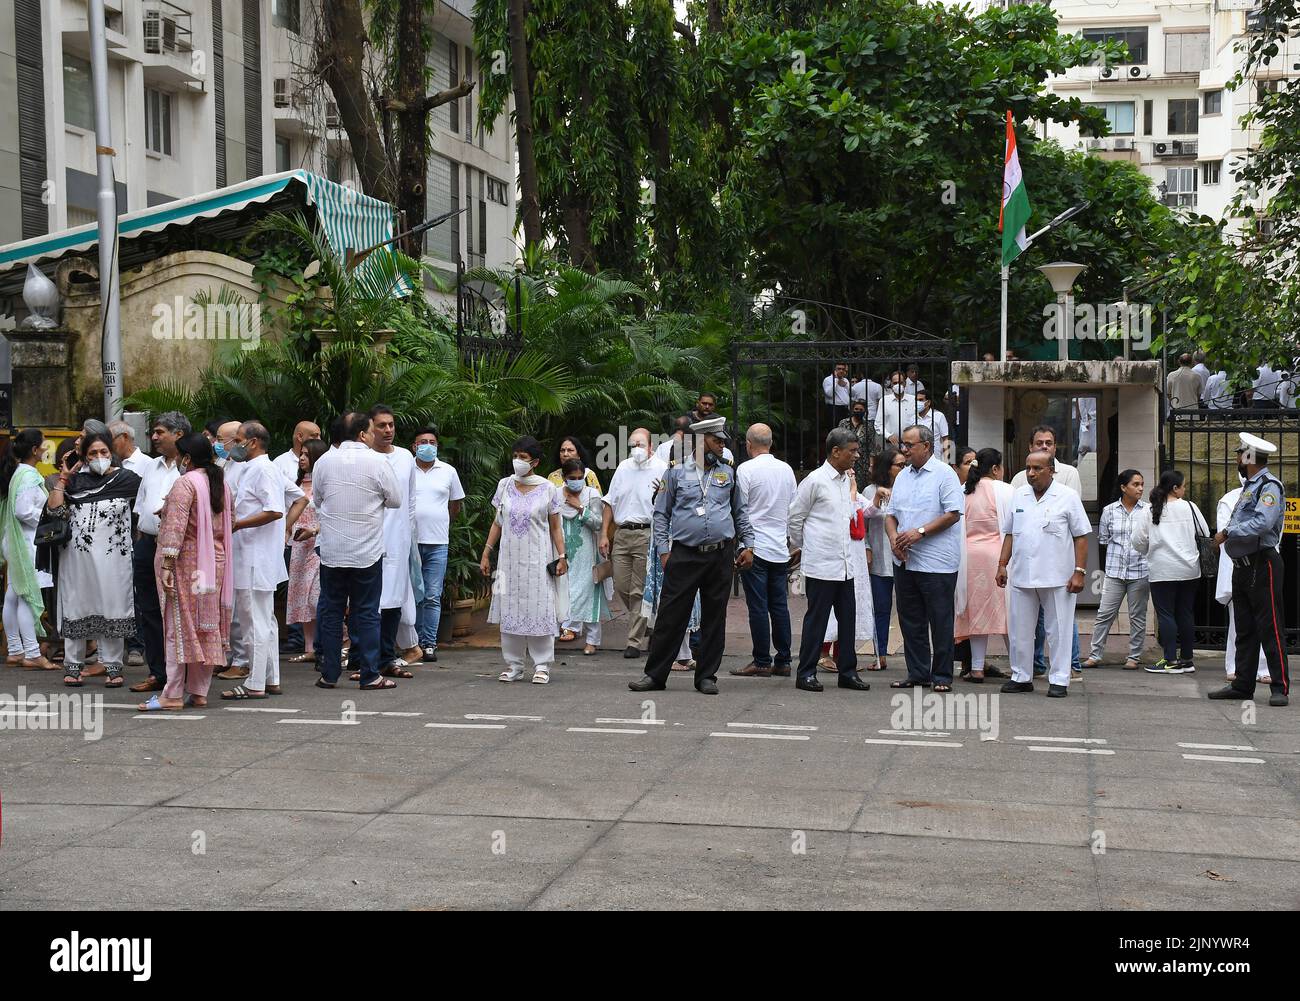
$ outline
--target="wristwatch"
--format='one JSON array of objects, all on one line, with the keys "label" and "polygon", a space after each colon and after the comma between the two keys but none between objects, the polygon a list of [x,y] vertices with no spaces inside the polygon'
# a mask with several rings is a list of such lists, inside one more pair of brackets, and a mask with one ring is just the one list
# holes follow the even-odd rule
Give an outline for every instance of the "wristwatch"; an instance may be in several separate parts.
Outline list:
[{"label": "wristwatch", "polygon": [[1077,566],[1074,568],[1074,572],[1086,575],[1087,571],[1086,568]]},{"label": "wristwatch", "polygon": [[917,530],[920,536],[924,537],[926,533],[926,530],[924,526],[920,526]]}]

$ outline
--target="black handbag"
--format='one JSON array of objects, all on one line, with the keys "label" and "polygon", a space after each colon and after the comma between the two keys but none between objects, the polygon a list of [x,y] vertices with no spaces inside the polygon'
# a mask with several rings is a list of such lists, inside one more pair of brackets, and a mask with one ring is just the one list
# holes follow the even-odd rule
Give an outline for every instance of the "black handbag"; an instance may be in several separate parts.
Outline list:
[{"label": "black handbag", "polygon": [[47,508],[44,512],[36,530],[34,541],[36,547],[62,547],[70,541],[71,534],[69,517],[65,506],[58,514],[50,512]]},{"label": "black handbag", "polygon": [[[1212,536],[1201,532],[1201,523],[1197,509],[1193,506],[1192,510],[1200,567],[1200,572],[1202,577],[1212,578],[1217,576],[1219,561],[1219,549]],[[1208,524],[1204,529],[1208,533]]]}]

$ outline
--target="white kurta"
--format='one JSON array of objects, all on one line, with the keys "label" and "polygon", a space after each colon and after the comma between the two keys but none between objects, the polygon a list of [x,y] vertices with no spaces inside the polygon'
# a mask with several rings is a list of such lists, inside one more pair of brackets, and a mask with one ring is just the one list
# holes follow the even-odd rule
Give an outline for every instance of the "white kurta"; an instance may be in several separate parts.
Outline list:
[{"label": "white kurta", "polygon": [[[242,529],[232,534],[232,564],[234,571],[234,589],[239,590],[274,591],[288,576],[283,554],[284,544],[284,521],[282,517],[261,526]],[[285,513],[285,486],[282,476],[267,456],[261,455],[239,465],[239,472],[232,491],[234,498],[233,521],[244,520],[266,512]]]},{"label": "white kurta", "polygon": [[[27,545],[27,562],[34,565],[36,556],[34,538],[48,495],[39,480],[34,480],[31,486],[21,491],[15,500],[15,513]],[[3,554],[6,562],[13,558],[22,558],[21,554],[9,554],[7,533],[0,531],[0,550]],[[53,586],[53,579],[49,573],[37,570],[36,577],[39,586],[45,588]]]},{"label": "white kurta", "polygon": [[395,448],[387,453],[381,453],[391,466],[402,500],[401,507],[384,510],[384,534],[383,581],[380,607],[384,609],[403,608],[402,620],[409,623],[414,621],[415,611],[410,575],[410,553],[415,531],[415,512],[413,503],[416,469],[414,457],[408,450]]}]

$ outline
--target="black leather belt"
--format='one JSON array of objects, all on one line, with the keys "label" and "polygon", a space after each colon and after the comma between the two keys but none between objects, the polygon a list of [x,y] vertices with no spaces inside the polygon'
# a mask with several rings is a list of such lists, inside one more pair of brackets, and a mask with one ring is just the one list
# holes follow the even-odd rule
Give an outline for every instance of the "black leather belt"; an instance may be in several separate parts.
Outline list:
[{"label": "black leather belt", "polygon": [[685,549],[701,553],[715,552],[731,545],[735,539],[728,539],[720,542],[694,546],[683,543],[673,543],[674,546],[680,546]]},{"label": "black leather belt", "polygon": [[619,529],[647,529],[651,527],[651,523],[625,523],[618,526]]}]

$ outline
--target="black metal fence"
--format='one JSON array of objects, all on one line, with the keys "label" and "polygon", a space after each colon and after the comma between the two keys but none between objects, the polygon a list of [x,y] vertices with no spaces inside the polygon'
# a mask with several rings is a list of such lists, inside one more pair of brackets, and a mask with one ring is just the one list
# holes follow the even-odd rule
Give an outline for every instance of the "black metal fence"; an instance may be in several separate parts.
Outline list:
[{"label": "black metal fence", "polygon": [[[1300,412],[1274,409],[1174,410],[1165,423],[1165,466],[1175,468],[1185,475],[1186,499],[1195,502],[1215,529],[1220,499],[1239,486],[1235,450],[1242,432],[1252,433],[1278,446],[1280,452],[1270,458],[1269,467],[1285,486],[1288,498],[1300,497]],[[1283,534],[1280,547],[1284,566],[1285,643],[1290,652],[1300,652],[1300,533]],[[1196,646],[1224,649],[1228,625],[1227,608],[1215,599],[1215,579],[1205,578],[1198,593],[1196,611]],[[1288,499],[1288,512],[1296,506]]]}]

